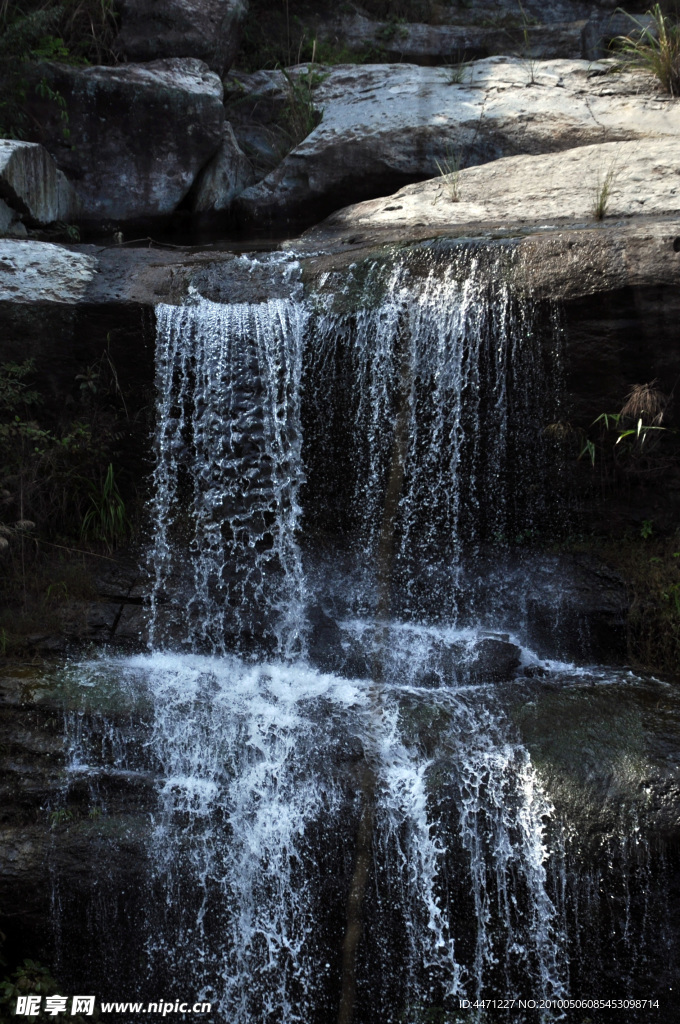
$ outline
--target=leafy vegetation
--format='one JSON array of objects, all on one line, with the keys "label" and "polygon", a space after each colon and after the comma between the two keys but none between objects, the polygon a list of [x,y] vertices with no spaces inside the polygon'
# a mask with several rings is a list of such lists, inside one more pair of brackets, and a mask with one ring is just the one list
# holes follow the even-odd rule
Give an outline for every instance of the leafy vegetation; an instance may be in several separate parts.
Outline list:
[{"label": "leafy vegetation", "polygon": [[676,459],[676,453],[663,442],[675,440],[675,432],[664,425],[669,402],[668,396],[658,389],[656,380],[646,384],[633,386],[620,412],[601,413],[593,422],[588,432],[583,432],[579,459],[587,458],[593,467],[600,465],[605,476],[613,471],[635,477],[652,477],[663,473]]},{"label": "leafy vegetation", "polygon": [[281,0],[273,4],[267,0],[250,0],[248,16],[245,23],[240,50],[235,64],[241,70],[252,72],[262,68],[269,69],[289,67],[302,63],[315,62],[325,65],[374,62],[381,60],[384,55],[380,47],[368,45],[359,50],[350,49],[341,43],[318,37],[310,27],[314,19],[310,5],[301,0]]},{"label": "leafy vegetation", "polygon": [[[5,537],[36,531],[50,539],[60,536],[72,537],[74,523],[84,523],[86,513],[92,509],[93,487],[103,493],[117,494],[110,457],[121,435],[119,416],[108,400],[115,395],[115,383],[103,384],[108,363],[102,361],[87,369],[85,379],[81,383],[79,400],[70,402],[72,414],[49,428],[37,418],[44,399],[32,383],[35,373],[35,362],[28,360],[21,364],[11,363],[0,364],[0,508],[2,531]],[[108,543],[121,537],[115,530],[109,537],[96,537]],[[103,402],[98,401],[98,389],[104,388]]]},{"label": "leafy vegetation", "polygon": [[[28,86],[27,64],[44,61],[54,61],[76,64],[115,62],[112,45],[116,30],[116,17],[112,0],[0,0],[0,136],[21,138],[31,133],[33,128],[25,109]],[[35,87],[41,96],[57,104],[63,124],[63,137],[68,138],[68,114],[64,98],[43,79]]]},{"label": "leafy vegetation", "polygon": [[314,102],[313,91],[323,80],[326,76],[316,71],[311,65],[306,71],[294,76],[287,71],[283,71],[288,87],[288,99],[283,112],[283,126],[290,140],[290,148],[293,148],[309,135],[320,122],[323,115],[322,111],[318,110]]},{"label": "leafy vegetation", "polygon": [[656,480],[677,475],[680,464],[679,438],[670,418],[671,397],[663,392],[655,381],[632,387],[619,411],[599,414],[587,430],[577,429],[566,423],[552,424],[546,431],[556,444],[571,451],[590,467],[593,502],[592,536],[567,541],[567,549],[573,552],[585,551],[605,562],[623,578],[629,591],[630,607],[627,622],[628,655],[632,664],[643,670],[677,678],[680,664],[680,536],[675,518],[654,502]]},{"label": "leafy vegetation", "polygon": [[604,173],[599,172],[597,182],[595,187],[592,211],[593,216],[597,220],[603,220],[606,214],[608,208],[612,190],[618,174],[618,170],[616,166],[616,162],[614,160]]},{"label": "leafy vegetation", "polygon": [[451,202],[458,202],[460,198],[459,190],[460,182],[460,173],[462,166],[462,156],[460,150],[449,146],[444,160],[435,162],[441,176],[442,181],[445,186],[448,196]]},{"label": "leafy vegetation", "polygon": [[[18,996],[40,996],[42,1009],[39,1014],[28,1017],[29,1020],[42,1022],[56,1020],[56,1015],[47,1013],[44,1009],[45,1002],[44,997],[63,994],[63,989],[48,969],[35,960],[27,958],[8,976],[0,983],[0,1024],[9,1024],[16,1021],[15,1009]],[[94,1015],[70,1014],[67,1019],[75,1024],[85,1024],[86,1020],[91,1022],[99,1016],[96,1009]]]},{"label": "leafy vegetation", "polygon": [[110,462],[102,485],[90,484],[90,506],[84,515],[81,530],[81,537],[87,540],[100,541],[110,550],[118,543],[124,540],[129,530],[129,523],[124,504],[114,477],[113,466]]},{"label": "leafy vegetation", "polygon": [[658,2],[646,13],[651,20],[651,26],[630,14],[629,16],[635,27],[630,36],[619,36],[611,44],[623,56],[624,64],[653,74],[659,81],[666,92],[673,96],[680,96],[680,26],[677,19],[666,13]]}]

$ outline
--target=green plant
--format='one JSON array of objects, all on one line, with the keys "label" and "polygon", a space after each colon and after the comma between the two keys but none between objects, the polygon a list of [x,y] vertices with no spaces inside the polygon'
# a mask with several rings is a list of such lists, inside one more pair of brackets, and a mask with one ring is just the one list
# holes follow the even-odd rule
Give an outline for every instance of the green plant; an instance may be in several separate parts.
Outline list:
[{"label": "green plant", "polygon": [[651,520],[645,519],[647,520],[643,520],[640,530],[640,536],[645,540],[652,536],[653,532],[653,525]]},{"label": "green plant", "polygon": [[602,169],[598,171],[597,181],[594,190],[594,194],[592,210],[592,214],[596,220],[603,220],[606,214],[614,185],[618,176],[619,172],[617,165],[617,157],[616,154],[603,174]]},{"label": "green plant", "polygon": [[524,8],[521,0],[517,0],[521,17],[521,23],[523,39],[523,59],[529,75],[529,85],[536,84],[537,61],[533,53],[530,37],[529,29],[531,21]]},{"label": "green plant", "polygon": [[[11,3],[6,0],[0,4],[0,136],[21,138],[39,136],[40,124],[31,117],[27,110],[31,64],[49,61],[73,64],[96,63],[111,63],[116,60],[111,47],[117,29],[113,0],[19,0]],[[64,97],[43,78],[33,87],[40,97],[58,105],[64,140],[69,138],[68,114]]]},{"label": "green plant", "polygon": [[[38,996],[40,1000],[40,1009],[38,1013],[27,1016],[27,1020],[43,1022],[58,1019],[56,1015],[45,1008],[45,997],[56,996],[64,990],[52,975],[50,970],[35,960],[26,958],[15,970],[0,983],[0,1024],[8,1024],[16,1021],[16,1008],[18,997]],[[59,1019],[67,1019],[75,1024],[85,1024],[85,1021],[91,1022],[100,1015],[96,1009],[93,1014],[70,1013],[67,1018],[59,1013]]]},{"label": "green plant", "polygon": [[437,160],[436,165],[440,173],[441,179],[445,187],[451,202],[458,202],[460,198],[460,173],[462,166],[462,155],[459,149],[452,147],[448,147],[444,158],[441,162]]},{"label": "green plant", "polygon": [[294,76],[287,70],[281,70],[287,82],[288,95],[282,118],[286,133],[290,140],[291,148],[295,147],[315,129],[322,119],[324,110],[318,110],[314,102],[313,91],[327,76],[317,71],[310,65],[305,72],[301,72]]},{"label": "green plant", "polygon": [[446,76],[446,81],[448,85],[459,85],[464,83],[465,78],[468,68],[468,63],[463,60],[447,65],[442,65]]},{"label": "green plant", "polygon": [[36,94],[56,105],[59,111],[59,118],[62,123],[61,128],[62,137],[65,141],[70,137],[69,118],[67,107],[65,99],[61,93],[51,87],[44,77],[35,87]]},{"label": "green plant", "polygon": [[63,416],[47,425],[43,399],[33,383],[36,371],[34,361],[0,364],[0,487],[5,493],[0,498],[1,533],[11,548],[11,541],[18,536],[17,525],[29,520],[36,525],[36,534],[53,540],[60,531],[72,536],[73,524],[82,522],[85,513],[92,508],[92,480],[98,478],[105,481],[116,445],[122,433],[121,411],[128,418],[116,372],[106,351],[100,359],[77,376],[80,387],[77,401],[69,397],[70,418]]},{"label": "green plant", "polygon": [[667,463],[658,450],[661,440],[672,433],[671,429],[663,425],[669,399],[657,386],[657,381],[632,387],[620,412],[600,413],[590,426],[598,429],[596,440],[583,433],[579,459],[587,457],[593,467],[599,459],[604,461],[611,460],[616,468],[627,473],[648,475],[660,472],[667,467]]},{"label": "green plant", "polygon": [[67,824],[73,820],[73,813],[69,810],[65,808],[60,808],[50,813],[50,827],[53,829],[63,824]]},{"label": "green plant", "polygon": [[127,536],[129,525],[124,503],[115,481],[113,465],[109,463],[103,482],[99,486],[90,484],[90,507],[83,518],[81,530],[81,537],[88,540],[102,541],[110,551]]},{"label": "green plant", "polygon": [[405,19],[397,17],[391,16],[389,20],[377,31],[376,36],[381,43],[391,43],[405,40],[408,35],[408,30]]},{"label": "green plant", "polygon": [[647,13],[652,22],[651,26],[643,23],[633,15],[628,16],[638,29],[635,36],[619,36],[611,43],[623,56],[625,65],[649,72],[657,78],[666,92],[673,96],[680,95],[680,26],[677,21],[664,13],[660,4],[656,3]]}]

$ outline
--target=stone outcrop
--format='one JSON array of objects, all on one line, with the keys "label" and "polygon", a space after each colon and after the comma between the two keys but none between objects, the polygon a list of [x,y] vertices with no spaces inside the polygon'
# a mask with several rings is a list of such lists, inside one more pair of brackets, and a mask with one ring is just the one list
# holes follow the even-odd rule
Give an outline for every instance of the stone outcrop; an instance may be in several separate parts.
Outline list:
[{"label": "stone outcrop", "polygon": [[680,138],[662,138],[651,141],[622,142],[585,146],[553,154],[508,157],[479,166],[455,170],[438,178],[406,187],[393,195],[348,207],[331,216],[325,224],[309,231],[310,244],[336,232],[361,232],[364,236],[412,237],[412,231],[425,226],[429,232],[496,229],[511,231],[537,225],[587,224],[606,219],[634,218],[643,215],[661,219],[680,216]]},{"label": "stone outcrop", "polygon": [[641,14],[633,16],[617,8],[614,12],[604,15],[600,12],[593,13],[583,27],[581,48],[583,58],[590,60],[597,60],[610,55],[612,44],[618,37],[639,35],[644,30],[649,29],[653,30],[653,20],[649,15]]},{"label": "stone outcrop", "polygon": [[[322,16],[302,18],[308,37],[318,39],[331,46],[356,55],[358,59],[379,61],[394,60],[426,65],[445,65],[501,54],[532,58],[594,58],[607,55],[607,47],[613,36],[627,34],[635,27],[630,17],[613,13],[616,3],[612,0],[597,4],[575,0],[548,0],[542,3],[529,0],[520,7],[515,0],[481,0],[472,4],[421,4],[417,22],[404,19],[378,20],[359,5],[346,5],[331,18]],[[628,10],[646,9],[634,2],[626,5]]]},{"label": "stone outcrop", "polygon": [[0,198],[4,210],[0,210],[0,232],[4,232],[13,223],[23,220],[32,225],[46,225],[56,222],[67,221],[76,214],[76,204],[72,188],[47,151],[39,144],[0,138]]},{"label": "stone outcrop", "polygon": [[81,219],[125,221],[156,217],[172,213],[191,187],[199,171],[220,146],[224,116],[222,84],[218,76],[199,60],[176,58],[139,65],[128,64],[111,67],[78,67],[43,63],[33,72],[64,98],[68,115],[67,136],[58,105],[35,94],[30,101],[31,113],[39,124],[43,143],[72,182],[81,211]]},{"label": "stone outcrop", "polygon": [[26,226],[17,210],[8,205],[5,201],[0,199],[0,237],[26,237],[27,233]]},{"label": "stone outcrop", "polygon": [[426,65],[449,65],[499,54],[513,54],[529,58],[580,58],[582,54],[582,37],[587,24],[585,19],[544,24],[527,23],[526,29],[516,11],[505,23],[498,16],[482,24],[441,24],[377,22],[357,13],[343,16],[322,28],[320,37],[361,56],[368,53],[389,61],[398,61]]},{"label": "stone outcrop", "polygon": [[626,679],[612,680],[607,687],[581,686],[576,678],[571,686],[550,687],[517,710],[514,716],[542,782],[559,812],[571,820],[582,848],[597,849],[604,837],[614,834],[624,814],[634,819],[636,814],[659,839],[677,835],[680,788],[680,774],[673,751],[677,749],[680,738],[677,698],[673,687],[654,681],[641,682],[634,688]]},{"label": "stone outcrop", "polygon": [[122,0],[120,12],[121,28],[114,45],[119,54],[131,61],[147,61],[171,57],[192,57],[200,59],[220,75],[229,69],[239,48],[242,24],[247,10],[247,0],[133,0]]},{"label": "stone outcrop", "polygon": [[[234,203],[242,224],[300,222],[309,224],[345,204],[391,193],[399,186],[436,175],[451,160],[470,167],[513,155],[553,152],[604,142],[680,136],[680,110],[648,76],[630,73],[613,76],[607,62],[557,61],[535,63],[499,57],[471,64],[462,83],[450,83],[445,69],[399,65],[340,66],[326,71],[324,79],[310,93],[315,109],[323,115],[321,122],[262,182],[246,190]],[[285,101],[287,82],[280,72],[258,72],[256,76],[237,76],[240,87],[253,108],[260,100],[268,113]],[[234,130],[241,143],[240,124],[234,118]]]}]

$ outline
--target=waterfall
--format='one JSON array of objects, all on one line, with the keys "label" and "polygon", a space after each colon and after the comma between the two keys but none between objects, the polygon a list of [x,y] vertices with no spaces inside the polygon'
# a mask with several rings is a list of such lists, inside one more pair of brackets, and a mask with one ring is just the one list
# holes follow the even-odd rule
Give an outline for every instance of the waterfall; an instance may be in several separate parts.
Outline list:
[{"label": "waterfall", "polygon": [[[215,657],[167,653],[94,663],[79,667],[80,684],[89,688],[123,676],[133,705],[147,709],[142,740],[136,746],[111,722],[99,730],[101,750],[81,726],[72,733],[73,771],[80,779],[102,757],[120,773],[139,771],[155,775],[157,795],[147,844],[151,868],[146,901],[146,959],[155,990],[186,992],[216,1005],[218,1018],[233,1024],[303,1024],[333,1020],[337,1012],[344,907],[360,811],[359,774],[367,759],[376,775],[375,831],[358,972],[358,1020],[419,1020],[427,1008],[453,1014],[462,999],[480,999],[502,990],[506,997],[560,998],[566,995],[563,922],[548,892],[545,825],[554,814],[491,686],[431,689],[406,678],[382,687],[378,716],[373,682],[321,674],[299,662],[248,663],[234,655]],[[426,637],[408,630],[402,644],[416,656]],[[535,1012],[528,1020],[554,1019]]]},{"label": "waterfall", "polygon": [[512,285],[513,259],[506,251],[482,247],[443,260],[425,248],[418,259],[398,257],[354,269],[337,293],[321,294],[317,315],[312,318],[305,360],[309,394],[305,418],[305,447],[309,464],[306,516],[309,531],[335,521],[350,538],[355,559],[365,569],[376,556],[398,419],[403,418],[402,483],[395,522],[392,566],[392,605],[405,614],[433,614],[433,587],[446,618],[454,618],[459,602],[470,604],[473,589],[470,578],[459,578],[465,564],[486,543],[503,547],[520,535],[528,537],[550,508],[551,487],[544,485],[555,465],[542,432],[558,415],[561,331],[556,310],[539,308],[528,297],[518,298]]},{"label": "waterfall", "polygon": [[278,652],[288,655],[299,649],[304,600],[304,584],[296,535],[300,514],[298,492],[304,477],[301,466],[300,389],[303,338],[306,316],[303,305],[283,300],[226,306],[199,299],[185,307],[158,306],[157,364],[158,416],[153,508],[155,577],[152,595],[152,646],[164,641],[156,612],[168,585],[174,585],[181,611],[171,622],[174,640],[223,653],[226,634],[242,640],[259,633],[260,639],[274,638]]},{"label": "waterfall", "polygon": [[[96,757],[154,778],[147,851],[149,898],[143,932],[147,977],[212,1002],[224,1024],[329,1024],[341,1011],[359,1024],[418,1024],[438,1020],[486,1021],[482,1011],[464,1002],[499,997],[536,1000],[523,1019],[532,1024],[562,1019],[561,1009],[539,1006],[570,993],[570,950],[589,949],[583,918],[602,877],[575,880],[576,842],[565,830],[517,729],[517,708],[576,669],[536,657],[522,632],[524,594],[534,584],[517,560],[505,571],[514,546],[555,516],[555,465],[544,428],[558,417],[560,317],[517,292],[513,258],[502,249],[473,247],[447,259],[428,246],[325,276],[313,294],[252,304],[221,304],[193,295],[184,307],[157,307],[157,404],[152,543],[151,653],[79,667],[81,679],[112,675],[144,714],[140,739],[111,740]],[[649,925],[638,926],[633,896],[620,915],[630,948],[647,950]],[[74,774],[88,772],[94,755],[70,724]],[[361,928],[349,944],[351,899]],[[495,1012],[494,1021],[516,1020],[511,1009]],[[360,860],[366,869],[353,896]]]},{"label": "waterfall", "polygon": [[[153,709],[146,742],[158,780],[150,854],[157,908],[150,916],[147,950],[154,974],[182,979],[200,998],[216,1002],[229,1024],[327,1021],[337,1014],[344,909],[362,808],[360,774],[371,772],[372,870],[362,899],[363,939],[356,956],[356,999],[372,1020],[403,1020],[431,1005],[452,1012],[457,1000],[502,991],[554,998],[566,993],[562,925],[547,889],[545,825],[552,813],[492,686],[468,686],[481,642],[474,632],[456,632],[459,609],[472,589],[464,567],[486,541],[503,545],[519,520],[527,529],[541,513],[542,489],[516,488],[523,472],[540,478],[560,330],[512,292],[507,253],[472,249],[455,260],[392,258],[349,270],[340,289],[332,278],[312,302],[301,298],[225,306],[196,296],[184,307],[157,307],[157,417],[153,517],[152,647],[167,651],[127,663],[126,674]],[[329,675],[315,669],[313,605],[337,604],[339,579],[345,612],[330,620],[337,654],[353,653]],[[330,533],[340,544],[319,555]]]}]

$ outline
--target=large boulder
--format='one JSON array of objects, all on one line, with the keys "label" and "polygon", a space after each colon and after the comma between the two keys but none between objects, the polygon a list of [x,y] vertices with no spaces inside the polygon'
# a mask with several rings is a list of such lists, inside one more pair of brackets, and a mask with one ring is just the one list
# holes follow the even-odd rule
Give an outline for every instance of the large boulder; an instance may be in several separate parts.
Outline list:
[{"label": "large boulder", "polygon": [[[590,18],[595,25],[607,17],[588,0],[525,0],[521,5],[515,0],[477,0],[473,3],[440,3],[422,0],[410,6],[410,19],[395,17],[389,4],[341,5],[333,16],[306,14],[301,19],[308,37],[319,39],[321,54],[327,49],[357,54],[359,59],[406,61],[426,65],[444,65],[501,54],[535,58],[577,58],[590,55],[582,51],[584,31]],[[616,0],[604,0],[600,7],[616,8]],[[626,7],[632,9],[639,5],[633,0]]]},{"label": "large boulder", "polygon": [[677,169],[680,163],[680,138],[660,138],[645,142],[619,142],[579,147],[565,152],[531,156],[514,156],[449,173],[427,181],[411,185],[390,196],[361,203],[342,209],[305,235],[311,247],[334,238],[361,233],[363,238],[394,238],[422,230],[430,231],[497,228],[508,230],[534,225],[594,222],[642,215],[658,217],[680,216],[680,192],[677,187]]},{"label": "large boulder", "polygon": [[0,212],[0,233],[19,217],[34,225],[45,225],[60,221],[68,221],[75,212],[75,198],[71,186],[50,155],[41,145],[17,140],[0,139],[0,197],[3,206],[14,213],[9,219]]},{"label": "large boulder", "polygon": [[[680,107],[660,92],[654,79],[635,73],[612,75],[608,62],[562,61],[541,62],[495,57],[470,65],[462,82],[452,83],[446,69],[403,65],[342,65],[302,79],[311,83],[309,101],[323,119],[259,184],[247,189],[234,203],[244,223],[310,224],[320,216],[349,203],[391,193],[402,185],[440,174],[440,168],[454,162],[470,167],[513,155],[555,152],[603,142],[680,136]],[[275,116],[277,96],[280,111],[290,99],[290,84],[281,71],[236,76],[240,99],[229,102],[229,115],[237,137],[246,146],[261,95],[265,120]],[[307,67],[290,70],[291,79],[307,74]]]},{"label": "large boulder", "polygon": [[21,241],[7,239],[0,244],[0,303],[17,302],[21,304],[48,303],[73,304],[83,299],[97,272],[97,260],[92,256],[72,251],[62,246],[25,239]]},{"label": "large boulder", "polygon": [[31,96],[30,105],[35,122],[40,124],[41,140],[72,182],[80,205],[80,220],[139,220],[171,214],[189,191],[197,175],[221,143],[224,118],[222,81],[203,62],[192,58],[176,58],[139,65],[75,67],[49,63],[39,65],[32,73],[64,98],[68,121],[61,119],[62,108],[50,100],[46,90]]},{"label": "large boulder", "polygon": [[121,29],[113,46],[122,56],[132,61],[146,61],[172,57],[193,57],[201,59],[212,69],[222,75],[229,69],[239,48],[242,24],[247,10],[247,0],[121,0]]}]

